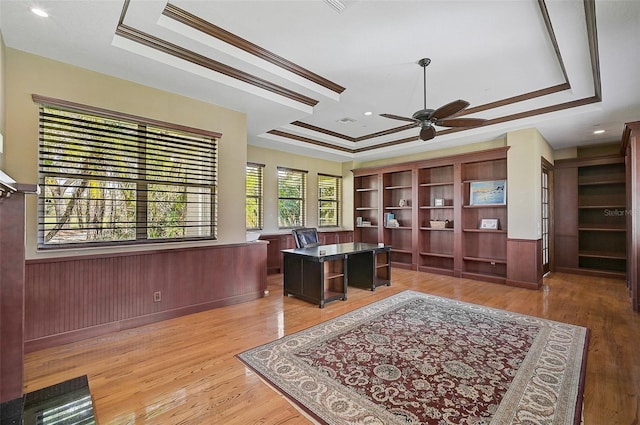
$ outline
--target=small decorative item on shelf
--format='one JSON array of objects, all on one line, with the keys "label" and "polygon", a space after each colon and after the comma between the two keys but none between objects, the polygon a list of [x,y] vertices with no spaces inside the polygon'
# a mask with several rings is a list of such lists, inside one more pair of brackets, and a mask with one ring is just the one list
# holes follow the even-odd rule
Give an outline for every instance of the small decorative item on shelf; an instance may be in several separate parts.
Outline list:
[{"label": "small decorative item on shelf", "polygon": [[449,227],[451,222],[448,220],[430,220],[430,227],[436,229],[443,229]]},{"label": "small decorative item on shelf", "polygon": [[387,227],[389,226],[389,222],[391,219],[395,219],[395,214],[391,213],[385,213],[384,216],[384,223],[385,227]]},{"label": "small decorative item on shelf", "polygon": [[480,229],[493,230],[498,230],[499,228],[499,220],[497,219],[481,219],[480,225]]},{"label": "small decorative item on shelf", "polygon": [[442,198],[435,198],[434,201],[434,206],[444,206],[445,204],[445,200]]},{"label": "small decorative item on shelf", "polygon": [[361,226],[364,227],[370,227],[372,225],[370,221],[366,220],[362,220],[362,222]]},{"label": "small decorative item on shelf", "polygon": [[409,200],[405,199],[400,199],[399,202],[399,207],[408,207],[409,205]]},{"label": "small decorative item on shelf", "polygon": [[400,226],[398,220],[394,218],[389,220],[388,219],[387,227],[392,228],[396,228]]},{"label": "small decorative item on shelf", "polygon": [[356,226],[360,227],[361,226],[363,225],[363,218],[361,217],[356,217]]}]

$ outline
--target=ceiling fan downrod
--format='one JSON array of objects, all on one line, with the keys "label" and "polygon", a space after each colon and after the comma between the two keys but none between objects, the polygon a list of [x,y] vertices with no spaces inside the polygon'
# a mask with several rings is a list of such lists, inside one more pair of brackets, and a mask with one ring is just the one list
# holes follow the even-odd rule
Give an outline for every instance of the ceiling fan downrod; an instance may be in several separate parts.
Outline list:
[{"label": "ceiling fan downrod", "polygon": [[423,66],[423,78],[424,82],[423,87],[423,109],[426,109],[427,84],[426,77],[426,67],[431,63],[431,59],[429,58],[423,58],[418,61],[418,63],[422,68]]}]

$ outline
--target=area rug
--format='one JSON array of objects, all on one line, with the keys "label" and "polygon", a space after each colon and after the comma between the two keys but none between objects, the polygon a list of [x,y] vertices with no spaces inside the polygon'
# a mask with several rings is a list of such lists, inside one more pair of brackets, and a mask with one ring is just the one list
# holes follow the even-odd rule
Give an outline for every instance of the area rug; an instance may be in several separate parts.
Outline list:
[{"label": "area rug", "polygon": [[588,332],[586,328],[443,298],[413,291],[405,291],[304,330],[239,354],[238,358],[314,420],[320,423],[338,425],[443,424],[555,424],[580,424]]}]

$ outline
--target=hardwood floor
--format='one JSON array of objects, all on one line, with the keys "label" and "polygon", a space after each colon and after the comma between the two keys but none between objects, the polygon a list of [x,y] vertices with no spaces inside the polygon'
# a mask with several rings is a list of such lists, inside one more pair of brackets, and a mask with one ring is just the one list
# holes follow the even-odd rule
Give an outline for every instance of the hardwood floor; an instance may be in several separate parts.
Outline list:
[{"label": "hardwood floor", "polygon": [[591,331],[587,365],[584,412],[584,424],[638,424],[640,384],[640,315],[632,312],[624,281],[557,273],[545,278],[543,289],[537,291],[403,270],[393,269],[391,287],[380,287],[375,292],[349,287],[348,300],[331,302],[323,309],[295,298],[282,296],[282,275],[269,275],[270,295],[262,299],[187,316],[28,354],[25,359],[25,391],[31,391],[81,375],[87,374],[95,403],[97,418],[100,424],[302,424],[311,423],[284,399],[234,358],[235,354],[290,333],[295,332],[403,290],[408,289],[588,327]]}]

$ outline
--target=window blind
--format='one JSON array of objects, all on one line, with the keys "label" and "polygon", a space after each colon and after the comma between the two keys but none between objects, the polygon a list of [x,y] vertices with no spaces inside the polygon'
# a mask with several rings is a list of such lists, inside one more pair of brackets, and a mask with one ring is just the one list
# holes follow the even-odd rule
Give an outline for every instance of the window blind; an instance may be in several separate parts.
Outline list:
[{"label": "window blind", "polygon": [[247,163],[246,170],[246,230],[259,230],[263,229],[264,221],[263,182],[265,164]]},{"label": "window blind", "polygon": [[216,235],[217,142],[214,138],[128,120],[117,119],[84,112],[39,105],[39,169],[42,191],[39,216],[39,241],[42,246],[55,246],[83,243],[117,243],[201,238],[214,239]]},{"label": "window blind", "polygon": [[341,185],[342,179],[340,176],[336,176],[325,174],[318,174],[318,223],[319,227],[340,226],[340,215]]},{"label": "window blind", "polygon": [[306,183],[307,171],[281,167],[277,167],[278,177],[278,224],[279,228],[290,228],[306,226]]}]

